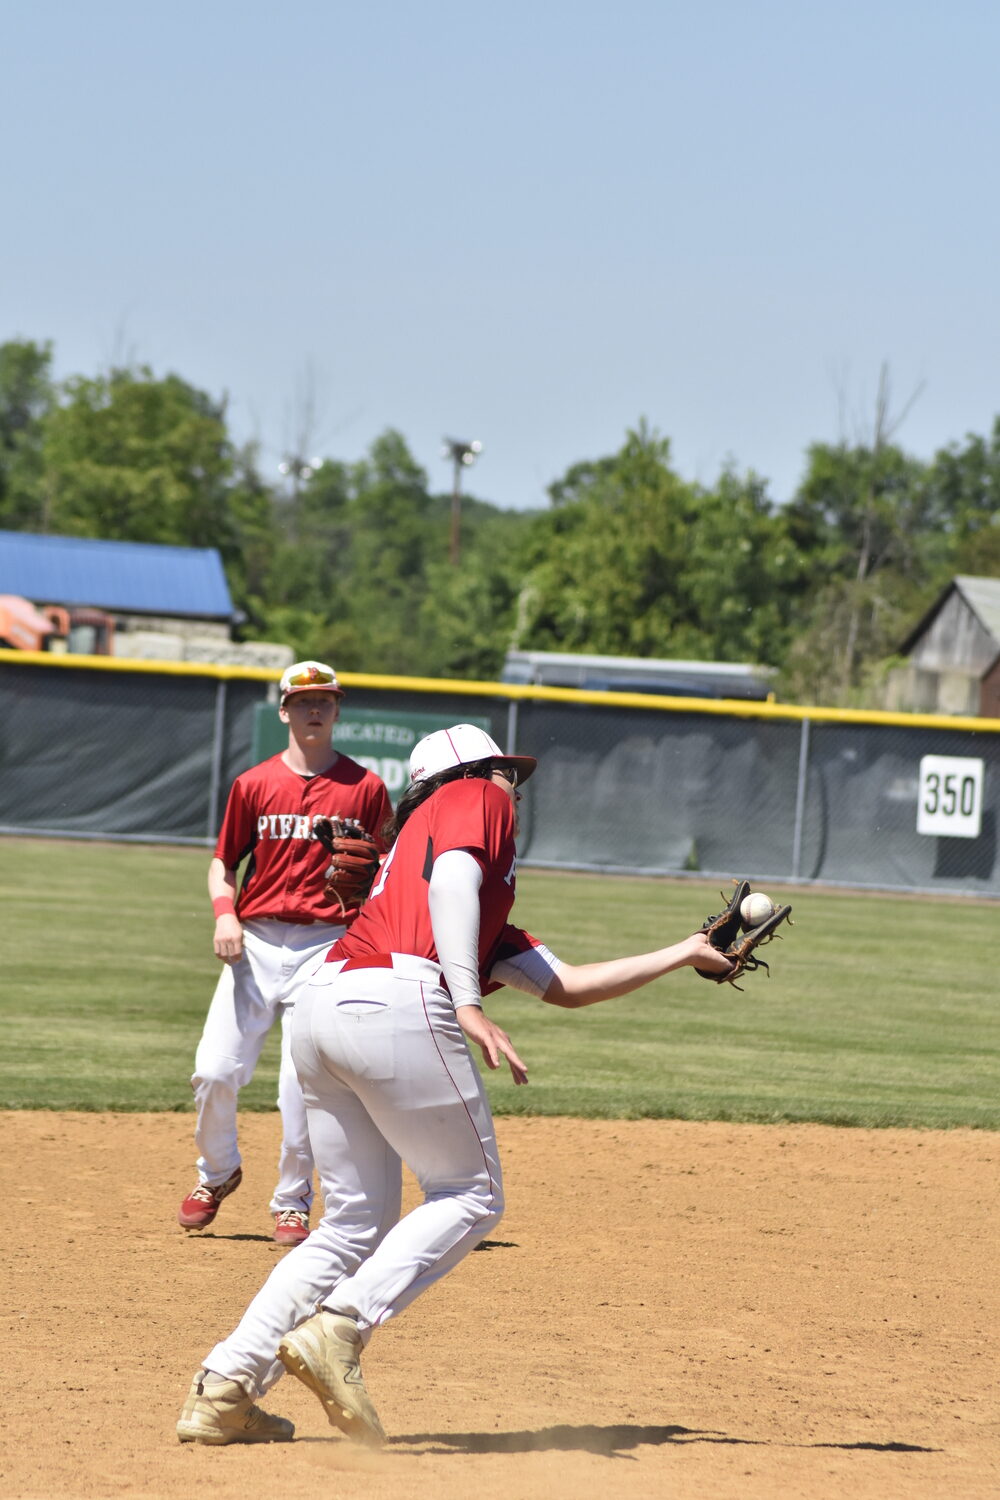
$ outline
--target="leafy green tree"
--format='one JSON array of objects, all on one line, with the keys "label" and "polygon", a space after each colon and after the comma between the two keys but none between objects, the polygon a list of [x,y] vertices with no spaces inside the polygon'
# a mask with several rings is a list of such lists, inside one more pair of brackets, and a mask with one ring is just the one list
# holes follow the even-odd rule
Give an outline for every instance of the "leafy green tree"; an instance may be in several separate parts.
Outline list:
[{"label": "leafy green tree", "polygon": [[[596,460],[584,460],[571,465],[564,475],[549,486],[548,493],[552,507],[558,508],[585,499],[599,486],[610,481],[615,471],[619,456],[606,456]],[[643,434],[644,440],[650,437],[641,423],[639,433]],[[664,450],[665,460],[669,454],[669,444]]]},{"label": "leafy green tree", "polygon": [[[274,494],[261,478],[254,445],[236,449],[233,455],[233,478],[228,492],[226,523],[217,542],[222,556],[234,604],[246,617],[250,630],[272,567],[279,537]],[[257,635],[259,639],[284,640],[284,635]]]},{"label": "leafy green tree", "polygon": [[680,586],[703,648],[690,654],[720,660],[738,660],[779,667],[790,645],[797,604],[811,590],[811,579],[804,559],[785,531],[782,514],[769,499],[765,483],[754,474],[740,475],[727,468],[713,488],[700,490],[696,512],[688,528]]},{"label": "leafy green tree", "polygon": [[224,407],[173,374],[157,380],[147,367],[92,378],[74,377],[66,383],[63,400],[45,417],[43,446],[48,529],[62,534],[198,546],[218,546],[229,541],[228,497],[235,459],[226,429]]},{"label": "leafy green tree", "polygon": [[[318,625],[325,624],[351,562],[351,523],[350,519],[351,479],[349,465],[327,460],[302,483],[295,483],[290,493],[271,495],[271,517],[274,535],[272,547],[255,576],[249,610],[259,632],[270,638],[288,638],[292,644],[306,645],[302,656],[317,655],[315,642],[308,646]],[[275,610],[302,623],[290,634],[274,635],[274,626],[264,623]]]},{"label": "leafy green tree", "polygon": [[503,511],[467,496],[463,499],[461,567],[454,567],[444,556],[428,564],[420,606],[419,631],[425,658],[425,672],[447,677],[497,680],[512,633],[522,578],[524,549],[536,518],[533,512]]},{"label": "leafy green tree", "polygon": [[994,419],[989,437],[968,434],[963,445],[953,444],[938,452],[931,466],[928,481],[940,512],[942,532],[949,538],[948,572],[1000,577],[1000,416]]},{"label": "leafy green tree", "polygon": [[55,401],[55,389],[51,375],[51,345],[25,340],[12,340],[0,345],[0,527],[26,530],[41,529],[45,516],[42,445],[43,424]]},{"label": "leafy green tree", "polygon": [[575,465],[552,488],[553,507],[540,518],[527,547],[527,570],[519,604],[516,646],[529,648],[631,655],[659,655],[677,620],[666,581],[675,571],[693,495],[669,468],[669,443],[642,425],[629,435],[615,459]]},{"label": "leafy green tree", "polygon": [[[402,436],[391,428],[376,438],[364,459],[352,465],[323,464],[306,486],[289,518],[301,554],[315,559],[313,588],[303,585],[297,597],[315,601],[319,642],[346,669],[387,673],[422,671],[419,611],[426,561],[433,554],[435,527],[425,473],[414,460]],[[308,548],[302,545],[303,527],[311,538]]]},{"label": "leafy green tree", "polygon": [[775,549],[776,525],[764,485],[752,475],[744,480],[726,472],[715,491],[686,483],[671,469],[669,442],[641,423],[614,458],[574,467],[552,489],[553,507],[538,523],[527,545],[529,565],[517,610],[516,643],[519,647],[626,655],[773,662],[783,637],[782,595],[775,581],[796,571],[795,549],[784,537]]},{"label": "leafy green tree", "polygon": [[329,656],[341,669],[390,673],[416,670],[420,649],[417,625],[432,502],[423,473],[400,434],[390,429],[375,440],[365,458],[354,465],[327,459],[275,503],[278,539],[259,595],[253,602],[254,624],[261,633],[274,635],[276,628],[304,655]]},{"label": "leafy green tree", "polygon": [[506,648],[522,564],[510,538],[527,530],[531,518],[464,497],[462,564],[456,569],[448,562],[451,496],[430,494],[426,476],[399,433],[389,428],[374,441],[364,459],[353,465],[327,459],[276,503],[277,541],[250,608],[254,634],[288,640],[298,653],[331,659],[343,670],[422,676],[497,676]]},{"label": "leafy green tree", "polygon": [[361,670],[422,676],[451,676],[494,666],[503,657],[505,629],[516,586],[504,582],[507,552],[500,539],[512,518],[467,496],[463,501],[462,562],[458,569],[449,564],[450,496],[430,494],[425,472],[415,463],[401,435],[391,429],[374,442],[366,459],[351,470],[350,571],[340,582],[343,612],[354,628],[353,641]]},{"label": "leafy green tree", "polygon": [[796,546],[810,555],[814,572],[818,570],[824,581],[843,579],[862,581],[889,567],[903,575],[918,573],[925,565],[927,531],[939,522],[940,511],[926,483],[926,468],[894,445],[856,446],[815,444],[810,447],[806,476],[785,511],[788,534]]},{"label": "leafy green tree", "polygon": [[331,657],[343,670],[454,677],[496,677],[508,645],[629,655],[754,661],[782,668],[782,697],[877,706],[879,676],[906,631],[954,572],[1000,573],[1000,417],[987,438],[970,434],[923,466],[893,443],[884,370],[870,444],[812,445],[803,481],[789,506],[774,507],[760,478],[725,470],[714,486],[691,484],[673,471],[669,442],[641,421],[617,453],[576,463],[551,486],[545,512],[510,512],[464,496],[461,565],[449,563],[451,496],[433,493],[401,434],[389,428],[356,464],[329,459],[278,492],[262,481],[254,448],[235,449],[226,429],[225,406],[173,374],[159,380],[145,367],[53,384],[50,346],[17,339],[0,346],[0,527],[220,548],[235,602],[248,616],[244,636],[286,640],[298,654]]},{"label": "leafy green tree", "polygon": [[390,429],[373,442],[367,458],[353,468],[352,477],[352,562],[363,579],[380,580],[389,597],[409,609],[419,591],[419,581],[427,559],[434,554],[437,544],[434,510],[424,470],[414,461],[401,434]]},{"label": "leafy green tree", "polygon": [[861,703],[871,680],[873,663],[892,654],[933,581],[938,578],[945,558],[939,501],[927,481],[927,467],[887,441],[878,425],[872,445],[812,445],[804,481],[782,516],[785,531],[811,577],[810,589],[799,598],[795,631],[782,684],[783,695],[814,700],[822,683],[822,702]]},{"label": "leafy green tree", "polygon": [[910,457],[891,440],[906,411],[890,420],[888,371],[882,367],[870,443],[811,446],[805,479],[784,514],[787,534],[812,572],[813,589],[797,603],[797,630],[787,658],[782,688],[786,695],[814,699],[822,682],[822,701],[879,707],[877,681],[905,633],[954,571],[965,539],[981,528],[996,502],[997,433],[992,452],[979,440],[971,439],[966,450],[946,449],[930,467]]}]

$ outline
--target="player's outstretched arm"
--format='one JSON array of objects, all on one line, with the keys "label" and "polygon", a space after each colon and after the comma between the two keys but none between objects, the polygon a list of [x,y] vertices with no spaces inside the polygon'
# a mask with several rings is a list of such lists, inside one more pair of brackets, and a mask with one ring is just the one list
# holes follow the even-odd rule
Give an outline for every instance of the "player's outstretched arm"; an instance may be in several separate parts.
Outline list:
[{"label": "player's outstretched arm", "polygon": [[243,936],[242,927],[235,913],[236,881],[236,871],[228,869],[219,858],[213,857],[210,863],[208,875],[208,890],[216,915],[213,945],[216,956],[225,963],[234,964],[243,956]]},{"label": "player's outstretched arm", "polygon": [[576,1008],[628,994],[675,970],[685,967],[704,968],[724,976],[732,967],[731,962],[712,946],[704,932],[698,932],[680,942],[653,952],[582,965],[560,964],[543,996],[544,1002],[568,1008]]}]

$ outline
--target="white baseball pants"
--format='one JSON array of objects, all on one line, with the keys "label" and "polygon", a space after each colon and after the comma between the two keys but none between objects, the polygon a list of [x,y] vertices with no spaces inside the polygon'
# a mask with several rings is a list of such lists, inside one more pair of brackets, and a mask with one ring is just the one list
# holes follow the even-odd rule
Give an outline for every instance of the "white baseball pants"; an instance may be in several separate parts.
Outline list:
[{"label": "white baseball pants", "polygon": [[[283,1371],[274,1355],[283,1335],[322,1306],[355,1316],[366,1342],[373,1328],[396,1314],[455,1265],[499,1222],[503,1209],[502,1180],[492,1119],[482,1082],[435,964],[395,954],[392,968],[350,968],[330,963],[301,991],[294,1012],[292,1047],[308,1111],[309,1129],[325,1205],[324,1217],[306,1240],[282,1258],[234,1331],[205,1357],[206,1368],[240,1382],[253,1395],[267,1390]],[[412,1170],[424,1194],[424,1202],[398,1222],[401,1186],[400,1156]]]},{"label": "white baseball pants", "polygon": [[277,1104],[281,1115],[283,1136],[279,1161],[279,1177],[270,1206],[272,1214],[288,1208],[309,1211],[313,1195],[313,1158],[309,1143],[305,1106],[291,1054],[291,1022],[297,990],[345,930],[344,925],[294,924],[268,919],[247,921],[243,928],[244,953],[237,965],[223,965],[196,1054],[192,1083],[197,1111],[195,1138],[200,1154],[197,1164],[200,1182],[215,1185],[225,1181],[242,1162],[237,1141],[237,1091],[251,1081],[266,1037],[280,1012],[282,1032]]}]

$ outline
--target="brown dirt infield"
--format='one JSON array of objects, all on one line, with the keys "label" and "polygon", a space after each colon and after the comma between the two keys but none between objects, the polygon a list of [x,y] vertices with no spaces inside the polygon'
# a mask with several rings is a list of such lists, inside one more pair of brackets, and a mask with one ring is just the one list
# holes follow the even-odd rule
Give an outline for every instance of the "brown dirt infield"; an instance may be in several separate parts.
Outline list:
[{"label": "brown dirt infield", "polygon": [[73,1115],[4,1113],[5,1342],[0,1491],[8,1500],[108,1497],[232,1500],[328,1494],[342,1500],[582,1500],[605,1495],[634,1500],[974,1499],[1000,1496],[1000,1275],[1000,1136],[988,1133],[836,1130],[832,1128],[501,1119],[509,1212],[491,1241],[372,1341],[365,1374],[392,1441],[377,1455],[354,1447],[328,1427],[316,1400],[288,1378],[262,1404],[296,1421],[294,1445],[208,1449],[177,1444],[173,1427],[191,1375],[208,1347],[231,1327],[281,1251],[269,1241],[267,1207],[279,1138],[276,1115],[241,1117],[246,1180],[206,1235],[185,1237],[173,1221],[177,1203],[193,1182],[190,1115]]}]

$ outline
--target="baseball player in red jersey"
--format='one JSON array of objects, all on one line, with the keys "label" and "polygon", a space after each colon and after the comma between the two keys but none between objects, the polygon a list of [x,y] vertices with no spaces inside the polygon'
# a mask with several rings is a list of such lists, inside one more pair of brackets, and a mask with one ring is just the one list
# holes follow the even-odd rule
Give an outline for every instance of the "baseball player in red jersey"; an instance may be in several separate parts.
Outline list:
[{"label": "baseball player in red jersey", "polygon": [[[324,872],[329,856],[312,834],[313,819],[321,815],[358,819],[385,852],[380,832],[393,811],[382,780],[332,747],[331,736],[343,693],[332,667],[316,662],[301,662],[287,669],[280,680],[280,716],[289,729],[288,749],[238,776],[231,789],[207,882],[216,916],[214,949],[224,964],[198,1046],[192,1083],[197,1107],[198,1184],[182,1203],[177,1218],[184,1229],[203,1229],[215,1219],[221,1200],[239,1186],[242,1174],[237,1139],[237,1094],[251,1079],[267,1033],[280,1012],[282,1039],[278,1099],[283,1131],[278,1180],[270,1206],[277,1243],[296,1244],[306,1237],[313,1190],[313,1158],[309,1143],[305,1107],[290,1051],[290,1023],[297,985],[357,914],[358,907],[335,913],[324,895]],[[238,868],[249,854],[240,891],[235,893]]]},{"label": "baseball player in red jersey", "polygon": [[[234,1332],[211,1350],[194,1380],[177,1425],[179,1440],[209,1443],[288,1441],[293,1424],[263,1411],[253,1402],[286,1368],[318,1396],[332,1425],[363,1442],[378,1445],[385,1434],[363,1382],[359,1357],[373,1331],[459,1262],[499,1221],[503,1208],[502,1179],[491,1112],[467,1042],[477,1043],[490,1069],[506,1060],[516,1083],[527,1083],[527,1070],[508,1037],[482,1010],[482,993],[504,983],[570,1008],[623,995],[674,969],[696,965],[725,974],[731,965],[702,932],[656,952],[580,966],[563,964],[544,944],[507,921],[515,894],[518,785],[534,772],[533,758],[505,755],[487,734],[468,724],[426,736],[411,756],[411,784],[395,812],[396,839],[365,907],[300,991],[293,1027],[292,1050],[309,1113],[309,1128],[326,1207],[323,1218],[310,1237],[276,1266]],[[401,1157],[417,1177],[425,1201],[400,1221]]]}]

